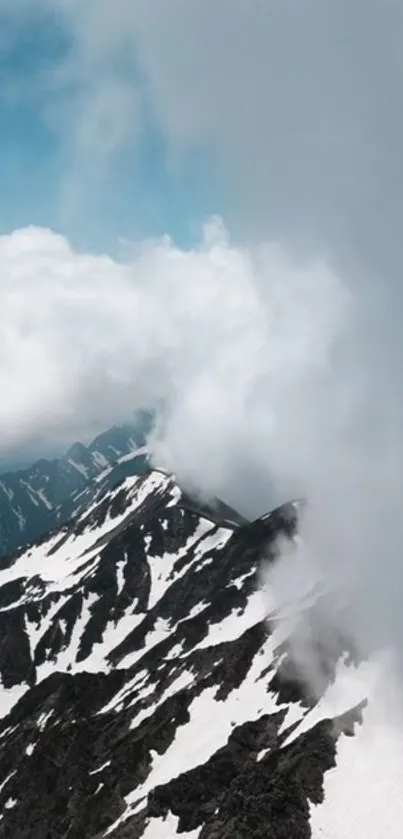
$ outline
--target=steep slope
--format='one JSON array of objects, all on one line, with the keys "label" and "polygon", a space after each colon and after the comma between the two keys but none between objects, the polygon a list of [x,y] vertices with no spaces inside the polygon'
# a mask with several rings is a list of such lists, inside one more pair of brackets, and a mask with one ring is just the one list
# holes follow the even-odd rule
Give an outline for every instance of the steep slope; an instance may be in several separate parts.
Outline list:
[{"label": "steep slope", "polygon": [[[322,698],[314,697],[295,672],[291,650],[299,631],[300,611],[275,610],[259,587],[256,572],[263,555],[269,563],[276,555],[279,534],[294,542],[299,505],[292,503],[251,524],[238,522],[232,510],[201,508],[184,495],[171,476],[156,471],[126,480],[96,501],[85,513],[9,561],[0,572],[0,712],[0,837],[18,839],[141,839],[173,839],[177,834],[191,839],[299,839],[380,838],[379,823],[354,813],[351,783],[361,780],[357,762],[365,756],[365,786],[374,790],[374,803],[387,794],[391,818],[386,835],[398,839],[403,806],[403,784],[396,778],[391,786],[390,766],[383,766],[382,785],[376,788],[377,756],[393,755],[392,771],[397,768],[400,743],[393,744],[389,727],[375,715],[378,754],[369,761],[374,709],[365,707],[376,665],[353,663],[343,638],[335,637],[330,656],[328,644],[318,663],[322,678]],[[309,590],[299,609],[315,623],[315,611],[321,596]]]},{"label": "steep slope", "polygon": [[[40,459],[30,468],[0,475],[0,558],[10,554],[22,545],[35,540],[62,521],[66,521],[79,506],[74,503],[74,499],[87,491],[87,496],[96,494],[97,485],[92,482],[101,476],[105,477],[112,467],[119,462],[123,465],[125,457],[130,457],[132,453],[144,444],[144,433],[142,425],[137,426],[116,426],[100,435],[88,446],[76,442],[63,457],[55,460]],[[117,479],[132,470],[135,464],[131,463],[117,475]],[[85,493],[82,497],[82,504],[86,497]]]}]

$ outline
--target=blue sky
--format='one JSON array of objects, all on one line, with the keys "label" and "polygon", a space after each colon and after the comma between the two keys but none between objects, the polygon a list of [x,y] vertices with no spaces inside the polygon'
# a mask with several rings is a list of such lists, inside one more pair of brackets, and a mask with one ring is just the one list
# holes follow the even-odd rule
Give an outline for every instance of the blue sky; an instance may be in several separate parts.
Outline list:
[{"label": "blue sky", "polygon": [[71,0],[0,0],[0,129],[1,231],[29,223],[51,224],[85,247],[109,247],[120,237],[135,238],[169,232],[183,245],[195,239],[202,223],[212,213],[222,215],[232,231],[241,238],[278,240],[313,254],[323,252],[334,261],[370,273],[383,272],[400,277],[400,220],[403,210],[401,47],[403,8],[393,0],[342,0],[325,3],[320,0],[255,0]]},{"label": "blue sky", "polygon": [[323,252],[338,264],[358,266],[364,272],[385,271],[400,275],[399,221],[403,211],[401,52],[400,33],[403,28],[403,10],[392,0],[342,0],[325,4],[319,0],[271,0],[248,3],[241,0],[27,0],[0,0],[0,176],[2,191],[0,230],[8,230],[28,223],[52,225],[83,247],[115,249],[118,238],[140,238],[168,232],[181,244],[193,242],[209,214],[221,214],[232,231],[242,239],[275,239],[313,254]]},{"label": "blue sky", "polygon": [[[84,249],[116,251],[119,238],[140,239],[169,233],[178,244],[188,245],[199,239],[201,227],[207,218],[219,209],[218,182],[214,176],[212,158],[205,148],[191,148],[181,155],[179,167],[172,166],[164,136],[144,87],[142,91],[142,118],[135,142],[130,131],[107,158],[102,158],[72,207],[66,206],[65,189],[69,178],[85,181],[86,154],[77,162],[69,133],[69,115],[74,112],[74,101],[80,97],[80,80],[61,85],[56,76],[74,56],[74,40],[60,18],[38,12],[16,20],[12,12],[3,12],[5,25],[0,10],[0,21],[3,35],[0,47],[0,73],[2,92],[0,103],[0,177],[2,200],[0,204],[0,233],[6,233],[29,224],[52,227],[66,235],[74,245]],[[123,67],[122,76],[133,88],[141,86],[133,59]]]}]

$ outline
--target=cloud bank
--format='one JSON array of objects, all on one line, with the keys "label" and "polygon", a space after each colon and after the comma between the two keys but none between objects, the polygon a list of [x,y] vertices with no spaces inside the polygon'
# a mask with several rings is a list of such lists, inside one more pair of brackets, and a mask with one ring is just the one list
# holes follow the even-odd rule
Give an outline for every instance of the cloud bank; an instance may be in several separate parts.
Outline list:
[{"label": "cloud bank", "polygon": [[[325,385],[329,358],[344,326],[351,299],[339,279],[324,263],[297,265],[278,244],[246,250],[233,245],[220,219],[211,219],[196,250],[181,250],[167,238],[130,247],[120,262],[107,257],[75,252],[64,238],[47,229],[28,228],[0,238],[1,285],[0,302],[4,326],[0,338],[0,387],[4,396],[0,408],[0,439],[2,450],[27,445],[31,440],[85,436],[137,408],[164,405],[154,443],[156,458],[207,492],[224,492],[237,477],[251,475],[264,493],[268,462],[285,454],[271,446],[280,429],[284,449],[296,450],[291,418],[307,402],[305,389]],[[260,504],[265,510],[268,501],[262,496]],[[249,506],[259,505],[257,496]]]}]

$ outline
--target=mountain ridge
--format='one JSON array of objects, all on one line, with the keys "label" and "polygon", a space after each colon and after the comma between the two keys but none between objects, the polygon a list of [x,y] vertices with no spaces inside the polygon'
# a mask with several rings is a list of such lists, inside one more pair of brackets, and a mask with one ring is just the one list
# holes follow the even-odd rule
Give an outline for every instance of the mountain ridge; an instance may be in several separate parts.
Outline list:
[{"label": "mountain ridge", "polygon": [[[320,646],[317,665],[322,675],[322,691],[316,696],[297,668],[292,652],[303,621],[314,626],[321,592],[314,592],[284,621],[259,584],[260,562],[277,562],[279,537],[296,547],[300,504],[294,501],[252,522],[238,523],[207,516],[206,508],[190,501],[172,475],[150,469],[103,492],[85,511],[15,557],[0,572],[0,839],[141,839],[268,839],[340,839],[340,788],[348,801],[354,761],[367,728],[369,683],[364,665],[352,659],[345,637],[334,637],[332,647]],[[356,821],[349,824],[356,839],[375,839],[376,834],[355,829]],[[390,804],[400,825],[400,798],[390,791]],[[366,762],[366,784],[370,782],[370,763]]]}]

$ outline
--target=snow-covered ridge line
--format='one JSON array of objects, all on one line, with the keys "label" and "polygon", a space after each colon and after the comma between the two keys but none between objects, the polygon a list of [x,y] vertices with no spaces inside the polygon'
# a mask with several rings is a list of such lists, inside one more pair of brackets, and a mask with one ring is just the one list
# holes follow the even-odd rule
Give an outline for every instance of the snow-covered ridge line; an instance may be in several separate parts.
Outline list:
[{"label": "snow-covered ridge line", "polygon": [[[364,780],[379,811],[382,796],[390,801],[393,818],[386,826],[392,839],[399,839],[402,787],[398,779],[400,764],[386,717],[373,702],[382,680],[377,662],[352,662],[343,646],[325,661],[322,696],[314,697],[296,671],[292,653],[300,621],[314,616],[320,593],[310,589],[292,614],[287,604],[273,603],[259,584],[262,555],[269,564],[277,555],[278,538],[294,540],[299,506],[289,505],[248,523],[220,502],[199,505],[182,491],[173,476],[156,469],[123,478],[118,485],[100,490],[78,517],[20,553],[0,573],[0,636],[11,644],[0,643],[0,813],[0,839],[24,839],[40,828],[42,835],[62,836],[67,830],[83,839],[107,836],[116,839],[168,839],[184,836],[212,839],[223,836],[309,836],[312,827],[313,839],[337,839],[350,833],[360,839],[379,839],[377,813],[373,809],[370,823],[354,804],[348,784]],[[385,754],[395,776],[383,767],[381,791],[375,790],[378,767],[371,764],[370,741],[376,743],[378,762]],[[366,766],[354,765],[354,744],[357,739]],[[52,796],[47,771],[52,772]]]},{"label": "snow-covered ridge line", "polygon": [[[216,524],[205,519],[195,521],[181,548],[170,551],[154,552],[150,543],[153,537],[145,532],[140,536],[145,547],[149,572],[149,592],[141,610],[137,598],[127,600],[127,587],[132,558],[128,549],[121,552],[114,565],[117,598],[126,598],[126,605],[118,620],[106,614],[103,636],[90,645],[86,655],[82,655],[81,646],[92,625],[95,611],[99,606],[99,594],[92,590],[92,583],[100,572],[108,546],[133,524],[138,533],[142,527],[136,520],[147,503],[152,511],[158,498],[169,515],[187,516],[186,512],[180,511],[181,491],[171,476],[159,470],[152,470],[148,474],[128,477],[113,489],[103,495],[69,525],[50,534],[48,538],[20,553],[8,567],[0,568],[0,605],[3,592],[17,586],[15,597],[0,606],[0,616],[12,615],[18,607],[24,614],[24,631],[31,660],[37,661],[36,680],[42,680],[55,670],[75,672],[107,672],[112,668],[108,658],[114,648],[143,621],[148,610],[155,608],[172,583],[179,580],[186,572],[186,565],[176,573],[175,568],[193,550],[194,554],[191,564],[197,564],[205,552],[224,544],[231,534],[220,530],[214,538],[209,535],[217,530]],[[47,661],[39,653],[52,632],[58,632],[60,650]],[[74,608],[74,628],[68,613],[72,602],[77,604]],[[161,522],[162,533],[169,520]]]}]

